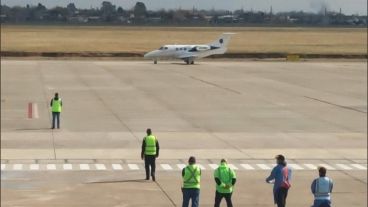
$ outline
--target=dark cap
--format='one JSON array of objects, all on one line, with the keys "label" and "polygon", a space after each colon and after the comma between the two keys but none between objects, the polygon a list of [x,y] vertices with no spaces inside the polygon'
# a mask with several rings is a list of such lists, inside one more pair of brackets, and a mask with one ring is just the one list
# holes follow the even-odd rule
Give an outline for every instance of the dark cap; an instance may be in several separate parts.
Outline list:
[{"label": "dark cap", "polygon": [[279,154],[280,155],[276,155],[275,158],[276,159],[280,161],[285,161],[285,157],[283,155]]},{"label": "dark cap", "polygon": [[190,165],[191,164],[195,164],[196,162],[196,158],[193,156],[191,156],[188,161]]}]

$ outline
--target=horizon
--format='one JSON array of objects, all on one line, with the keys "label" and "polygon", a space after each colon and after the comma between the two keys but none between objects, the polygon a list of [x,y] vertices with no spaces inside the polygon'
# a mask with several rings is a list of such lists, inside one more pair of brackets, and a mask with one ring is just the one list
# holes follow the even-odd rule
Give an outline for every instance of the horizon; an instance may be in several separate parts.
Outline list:
[{"label": "horizon", "polygon": [[[317,13],[325,10],[339,12],[340,8],[341,8],[343,14],[348,15],[367,15],[367,2],[364,0],[352,0],[348,1],[342,0],[298,0],[298,2],[291,0],[278,0],[278,4],[276,4],[270,0],[234,0],[230,3],[220,0],[188,0],[184,2],[177,0],[157,0],[153,1],[145,0],[139,0],[146,5],[147,10],[151,10],[156,11],[162,9],[168,10],[173,9],[184,9],[189,10],[194,8],[198,10],[226,10],[233,11],[242,9],[246,11],[258,11],[269,12],[272,6],[273,13],[299,11]],[[2,0],[0,4],[12,7],[15,6],[20,6],[24,7],[28,4],[35,7],[39,2],[48,8],[52,8],[58,6],[66,7],[70,3],[74,3],[78,9],[100,8],[103,1],[99,0],[92,0],[88,1],[76,0],[74,1],[68,0],[46,1],[48,0]],[[124,10],[128,10],[134,7],[136,0],[111,0],[110,2],[118,7],[122,7]]]}]

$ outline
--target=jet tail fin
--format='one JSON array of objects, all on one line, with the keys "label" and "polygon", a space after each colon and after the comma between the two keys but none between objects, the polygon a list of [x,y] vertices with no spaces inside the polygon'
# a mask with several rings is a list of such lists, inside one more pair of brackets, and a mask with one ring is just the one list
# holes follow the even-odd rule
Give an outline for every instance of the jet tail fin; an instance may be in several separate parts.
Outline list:
[{"label": "jet tail fin", "polygon": [[227,48],[227,46],[231,38],[231,34],[232,35],[236,33],[223,33],[222,35],[213,42],[208,44],[209,45],[213,47],[220,48],[218,49],[223,48],[225,48],[223,49]]}]

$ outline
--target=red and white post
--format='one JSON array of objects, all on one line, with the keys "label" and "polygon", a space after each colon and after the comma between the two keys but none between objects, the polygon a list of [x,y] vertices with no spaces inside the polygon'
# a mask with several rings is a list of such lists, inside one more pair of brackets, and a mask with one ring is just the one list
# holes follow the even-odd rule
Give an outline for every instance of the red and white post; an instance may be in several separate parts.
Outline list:
[{"label": "red and white post", "polygon": [[31,119],[38,119],[39,117],[38,111],[38,107],[37,103],[35,103],[29,102],[28,105],[28,118]]}]

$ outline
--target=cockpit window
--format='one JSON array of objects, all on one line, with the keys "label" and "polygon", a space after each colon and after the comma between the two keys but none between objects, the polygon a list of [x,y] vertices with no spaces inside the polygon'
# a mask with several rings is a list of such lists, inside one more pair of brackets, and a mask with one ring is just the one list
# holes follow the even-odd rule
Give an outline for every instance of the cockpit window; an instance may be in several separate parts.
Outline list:
[{"label": "cockpit window", "polygon": [[165,47],[160,47],[159,50],[163,50],[164,48]]},{"label": "cockpit window", "polygon": [[169,49],[167,48],[169,47],[164,47],[165,50]]}]

